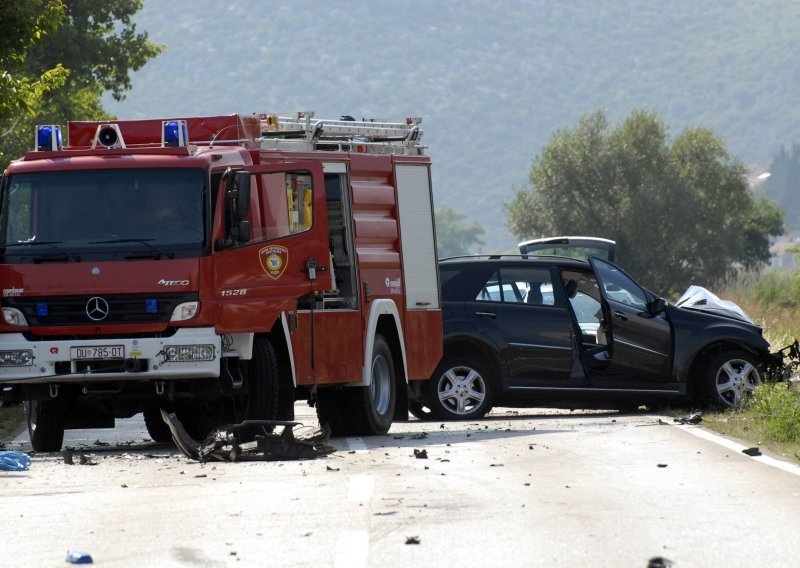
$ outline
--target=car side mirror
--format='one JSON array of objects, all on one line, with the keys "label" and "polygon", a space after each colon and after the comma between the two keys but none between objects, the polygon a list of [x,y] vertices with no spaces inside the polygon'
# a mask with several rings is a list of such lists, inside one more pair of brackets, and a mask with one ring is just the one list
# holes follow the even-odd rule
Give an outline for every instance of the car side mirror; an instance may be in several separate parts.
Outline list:
[{"label": "car side mirror", "polygon": [[666,311],[668,304],[667,300],[663,298],[656,298],[650,302],[648,306],[650,314],[654,316],[658,315]]}]

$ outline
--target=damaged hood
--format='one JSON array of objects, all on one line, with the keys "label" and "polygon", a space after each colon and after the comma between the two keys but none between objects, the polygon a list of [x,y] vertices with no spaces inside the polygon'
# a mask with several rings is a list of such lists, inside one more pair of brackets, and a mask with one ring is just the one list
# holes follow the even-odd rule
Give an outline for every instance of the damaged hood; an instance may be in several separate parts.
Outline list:
[{"label": "damaged hood", "polygon": [[732,318],[754,325],[758,325],[750,319],[738,305],[731,301],[723,300],[703,287],[691,285],[684,293],[675,305],[681,308],[699,311]]}]

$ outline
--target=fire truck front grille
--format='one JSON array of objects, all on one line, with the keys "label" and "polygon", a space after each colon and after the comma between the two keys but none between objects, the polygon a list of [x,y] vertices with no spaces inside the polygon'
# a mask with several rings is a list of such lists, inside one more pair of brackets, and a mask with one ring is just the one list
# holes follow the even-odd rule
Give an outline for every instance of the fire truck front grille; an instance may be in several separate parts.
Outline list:
[{"label": "fire truck front grille", "polygon": [[4,298],[1,305],[21,310],[30,326],[92,325],[105,324],[134,324],[168,322],[176,306],[182,303],[196,301],[198,296],[197,292],[182,293],[95,295],[40,297],[26,297]]}]

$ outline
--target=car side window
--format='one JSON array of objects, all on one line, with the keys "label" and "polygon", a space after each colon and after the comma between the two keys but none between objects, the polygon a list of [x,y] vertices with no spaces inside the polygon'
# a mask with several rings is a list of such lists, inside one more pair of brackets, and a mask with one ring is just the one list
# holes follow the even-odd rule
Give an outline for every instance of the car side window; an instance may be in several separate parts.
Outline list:
[{"label": "car side window", "polygon": [[647,298],[645,293],[638,284],[614,266],[603,262],[596,262],[595,267],[598,278],[602,284],[606,298],[638,309],[645,310],[647,305]]},{"label": "car side window", "polygon": [[496,270],[485,283],[475,299],[479,301],[486,301],[551,306],[555,305],[555,299],[550,271],[546,268],[510,267]]}]

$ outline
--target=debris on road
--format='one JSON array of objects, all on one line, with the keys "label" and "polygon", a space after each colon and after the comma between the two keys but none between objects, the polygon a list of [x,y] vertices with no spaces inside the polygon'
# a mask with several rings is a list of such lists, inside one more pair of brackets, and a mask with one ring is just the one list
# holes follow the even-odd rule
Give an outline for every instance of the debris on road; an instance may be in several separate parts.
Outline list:
[{"label": "debris on road", "polygon": [[[162,417],[172,433],[173,441],[185,456],[203,463],[210,460],[225,461],[243,461],[264,460],[269,461],[310,459],[334,453],[335,448],[326,444],[330,436],[330,429],[318,430],[302,437],[295,437],[295,427],[303,427],[301,423],[291,421],[249,420],[236,424],[223,426],[210,433],[203,442],[198,443],[188,434],[176,415],[162,410]],[[254,442],[243,441],[244,433],[257,430]],[[275,432],[282,427],[281,433]]]},{"label": "debris on road", "polygon": [[756,447],[749,447],[751,448],[746,448],[742,450],[742,454],[743,453],[749,456],[753,457],[762,455],[760,448]]},{"label": "debris on road", "polygon": [[664,468],[668,467],[668,464],[660,463],[656,465],[660,468]]},{"label": "debris on road", "polygon": [[680,418],[674,418],[673,421],[679,424],[691,424],[695,425],[701,423],[703,419],[703,413],[699,411],[688,414]]},{"label": "debris on road", "polygon": [[408,545],[419,545],[421,542],[418,536],[407,536],[405,544]]},{"label": "debris on road", "polygon": [[415,458],[420,459],[428,459],[428,457],[427,450],[423,449],[422,450],[418,449],[414,449],[414,454]]},{"label": "debris on road", "polygon": [[[62,452],[62,456],[65,464],[70,465],[75,465],[75,451],[71,449],[67,449]],[[98,465],[98,462],[91,456],[86,456],[83,452],[79,452],[77,458],[78,456],[78,462],[82,465]]]},{"label": "debris on road", "polygon": [[0,451],[0,471],[27,471],[31,463],[31,458],[26,454],[20,452],[10,451]]},{"label": "debris on road", "polygon": [[81,550],[75,549],[71,549],[67,551],[66,562],[72,564],[92,564],[93,562],[92,556],[88,552]]}]

